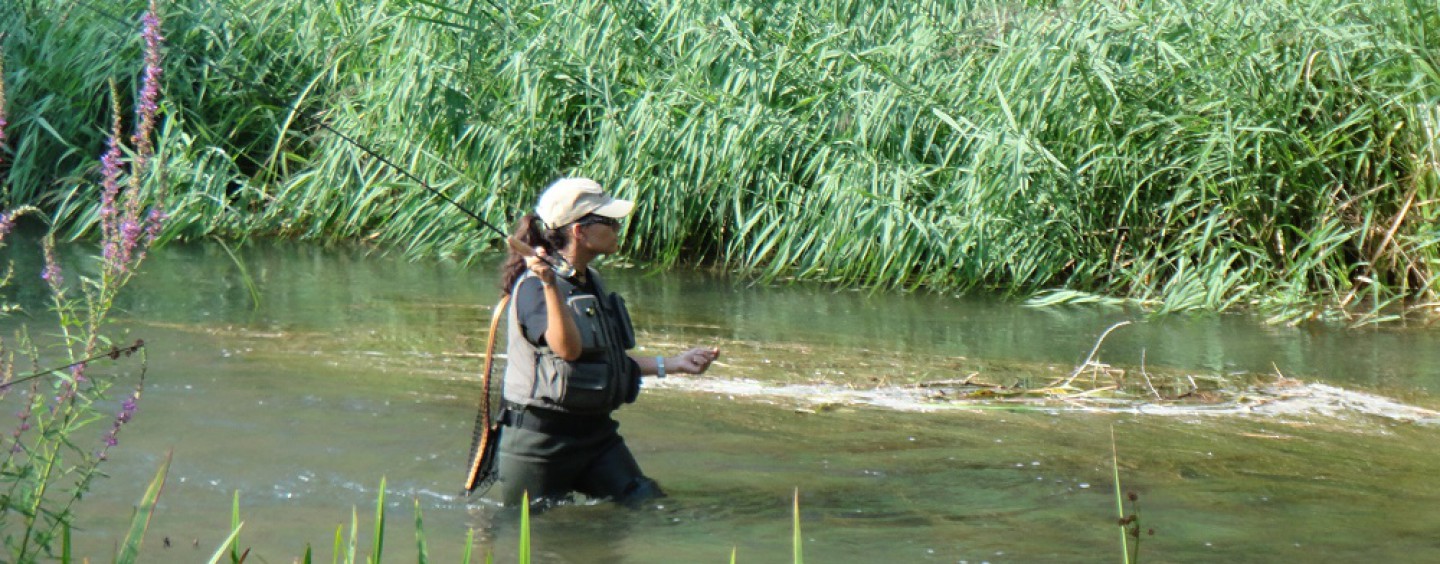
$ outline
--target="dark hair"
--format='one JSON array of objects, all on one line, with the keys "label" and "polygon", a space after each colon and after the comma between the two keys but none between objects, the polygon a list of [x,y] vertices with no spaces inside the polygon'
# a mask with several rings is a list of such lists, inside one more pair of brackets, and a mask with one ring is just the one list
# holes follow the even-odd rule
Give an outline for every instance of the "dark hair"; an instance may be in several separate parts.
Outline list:
[{"label": "dark hair", "polygon": [[[553,228],[545,229],[544,222],[534,213],[529,213],[518,219],[512,236],[528,247],[542,247],[552,256],[559,254],[569,241],[566,231],[561,228]],[[507,257],[501,268],[501,289],[504,294],[509,295],[517,281],[527,269],[524,257],[513,249],[509,249]]]}]

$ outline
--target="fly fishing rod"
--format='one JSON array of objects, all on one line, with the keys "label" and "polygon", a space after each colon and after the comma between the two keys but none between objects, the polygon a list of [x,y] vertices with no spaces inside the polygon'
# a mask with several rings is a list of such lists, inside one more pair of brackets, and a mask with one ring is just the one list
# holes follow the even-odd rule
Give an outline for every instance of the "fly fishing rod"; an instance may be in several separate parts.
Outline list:
[{"label": "fly fishing rod", "polygon": [[[471,495],[485,491],[498,480],[498,446],[500,441],[502,422],[495,418],[490,407],[491,380],[495,356],[494,352],[499,323],[506,309],[510,296],[506,293],[495,307],[489,327],[481,381],[481,396],[475,420],[470,453],[469,469],[463,485],[462,495]],[[540,255],[513,236],[507,235],[490,223],[413,174],[361,143],[321,121],[321,126],[362,151],[418,183],[434,195],[449,203],[476,220],[477,224],[493,231],[505,238],[511,249],[523,256],[534,256],[548,263],[558,275],[570,280],[575,273],[572,266],[560,256]]]},{"label": "fly fishing rod", "polygon": [[[509,247],[522,256],[533,256],[547,263],[561,277],[571,279],[575,273],[574,268],[563,257],[545,254],[541,255],[514,236],[506,233],[471,210],[437,189],[405,168],[387,158],[365,144],[332,127],[322,119],[318,125],[368,155],[417,183],[433,195],[450,204],[476,221],[478,226],[489,229],[504,239]],[[292,104],[291,109],[296,109]]]},{"label": "fly fishing rod", "polygon": [[[490,406],[490,388],[495,342],[499,322],[508,301],[508,295],[497,305],[490,324],[489,341],[486,348],[481,400],[476,419],[468,474],[464,484],[464,495],[486,490],[497,478],[497,449],[501,432],[501,424],[493,418]],[[329,132],[360,151],[416,183],[432,195],[441,199],[474,220],[479,228],[491,231],[503,238],[512,251],[524,257],[534,257],[547,263],[559,277],[574,281],[575,268],[561,256],[539,253],[514,236],[505,232],[406,168],[396,163],[375,149],[330,125],[323,117],[317,117],[318,127]],[[278,102],[284,98],[257,81],[247,80],[239,77],[211,59],[204,59],[208,67],[240,84],[248,85],[270,100]],[[78,3],[103,16],[123,24],[122,20],[82,0]],[[286,106],[292,114],[296,113],[303,97],[294,97]]]},{"label": "fly fishing rod", "polygon": [[[326,120],[317,116],[316,122],[319,127],[333,134],[345,142],[418,184],[432,195],[451,205],[474,220],[478,228],[490,230],[505,240],[510,249],[522,256],[537,258],[547,263],[560,277],[573,280],[575,269],[562,256],[539,253],[514,236],[504,231],[404,167],[383,155],[377,150],[330,125]],[[208,68],[215,70],[237,83],[244,84],[258,91],[265,97],[278,104],[285,98],[261,83],[241,78],[212,59],[202,59]],[[78,4],[111,21],[127,25],[122,19],[82,0]],[[283,105],[293,113],[297,111],[301,98],[297,97],[291,102]]]}]

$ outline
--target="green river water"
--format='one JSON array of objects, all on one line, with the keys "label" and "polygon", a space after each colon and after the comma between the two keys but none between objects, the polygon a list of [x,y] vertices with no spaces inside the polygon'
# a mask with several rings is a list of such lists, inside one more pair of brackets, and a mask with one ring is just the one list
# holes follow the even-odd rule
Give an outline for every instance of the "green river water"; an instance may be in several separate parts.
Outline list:
[{"label": "green river water", "polygon": [[[767,287],[698,272],[653,272],[604,266],[611,287],[628,297],[644,354],[672,354],[690,344],[721,346],[723,362],[703,377],[648,382],[639,402],[617,412],[623,432],[645,471],[671,495],[638,512],[595,503],[563,507],[534,518],[533,544],[537,562],[728,562],[733,548],[739,562],[790,562],[793,500],[798,491],[804,555],[810,562],[1121,562],[1112,466],[1112,429],[1124,488],[1139,495],[1143,562],[1426,562],[1440,559],[1440,424],[1440,328],[1353,330],[1273,327],[1241,315],[1152,318],[1115,308],[1034,309],[992,299],[838,291],[822,285]],[[497,294],[494,264],[463,267],[304,246],[258,246],[237,251],[260,293],[256,307],[239,269],[218,244],[194,244],[157,249],[121,301],[114,336],[148,343],[149,372],[141,407],[105,466],[108,475],[81,504],[77,553],[108,562],[148,481],[168,452],[174,462],[141,556],[145,562],[204,562],[229,532],[231,501],[238,492],[247,562],[293,562],[313,545],[317,561],[330,562],[338,526],[348,535],[353,510],[360,514],[360,555],[371,547],[374,506],[383,476],[388,510],[384,562],[415,562],[414,509],[418,500],[432,562],[458,562],[468,530],[476,529],[477,555],[493,550],[497,562],[515,561],[518,532],[488,499],[457,496],[466,468],[486,325]],[[1243,382],[1289,378],[1283,391],[1249,391],[1247,400],[1209,404],[1057,402],[1019,405],[972,400],[939,402],[926,384],[976,377],[997,384],[1040,385],[1081,365],[1105,328],[1128,319],[1099,348],[1097,361],[1166,378],[1221,377]],[[29,311],[4,323],[28,322],[36,334],[54,331],[40,300],[33,246],[22,240],[4,251],[19,262],[9,298]]]}]

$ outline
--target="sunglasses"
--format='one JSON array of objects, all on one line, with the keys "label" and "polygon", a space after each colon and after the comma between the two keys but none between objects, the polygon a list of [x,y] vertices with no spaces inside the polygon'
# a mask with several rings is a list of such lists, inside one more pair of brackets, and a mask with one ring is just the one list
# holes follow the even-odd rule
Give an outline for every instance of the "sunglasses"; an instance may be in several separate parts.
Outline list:
[{"label": "sunglasses", "polygon": [[582,226],[598,224],[606,225],[618,230],[621,224],[618,219],[593,214],[589,214],[577,221],[576,224]]}]

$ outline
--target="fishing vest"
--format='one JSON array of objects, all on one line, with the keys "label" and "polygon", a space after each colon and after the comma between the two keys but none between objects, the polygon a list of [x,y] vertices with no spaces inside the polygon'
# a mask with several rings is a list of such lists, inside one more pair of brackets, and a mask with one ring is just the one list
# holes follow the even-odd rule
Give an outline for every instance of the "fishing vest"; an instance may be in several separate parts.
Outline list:
[{"label": "fishing vest", "polygon": [[[535,346],[524,337],[516,311],[516,300],[511,300],[508,328],[508,359],[504,383],[504,399],[512,403],[577,414],[598,414],[607,413],[637,398],[640,386],[638,370],[634,370],[625,350],[635,347],[633,329],[623,299],[617,294],[606,293],[598,275],[593,269],[587,269],[587,276],[594,282],[595,294],[576,292],[576,285],[558,276],[554,283],[579,331],[582,342],[582,354],[574,361],[563,360],[547,346]],[[512,287],[513,296],[524,280],[535,275],[528,271]]]}]

